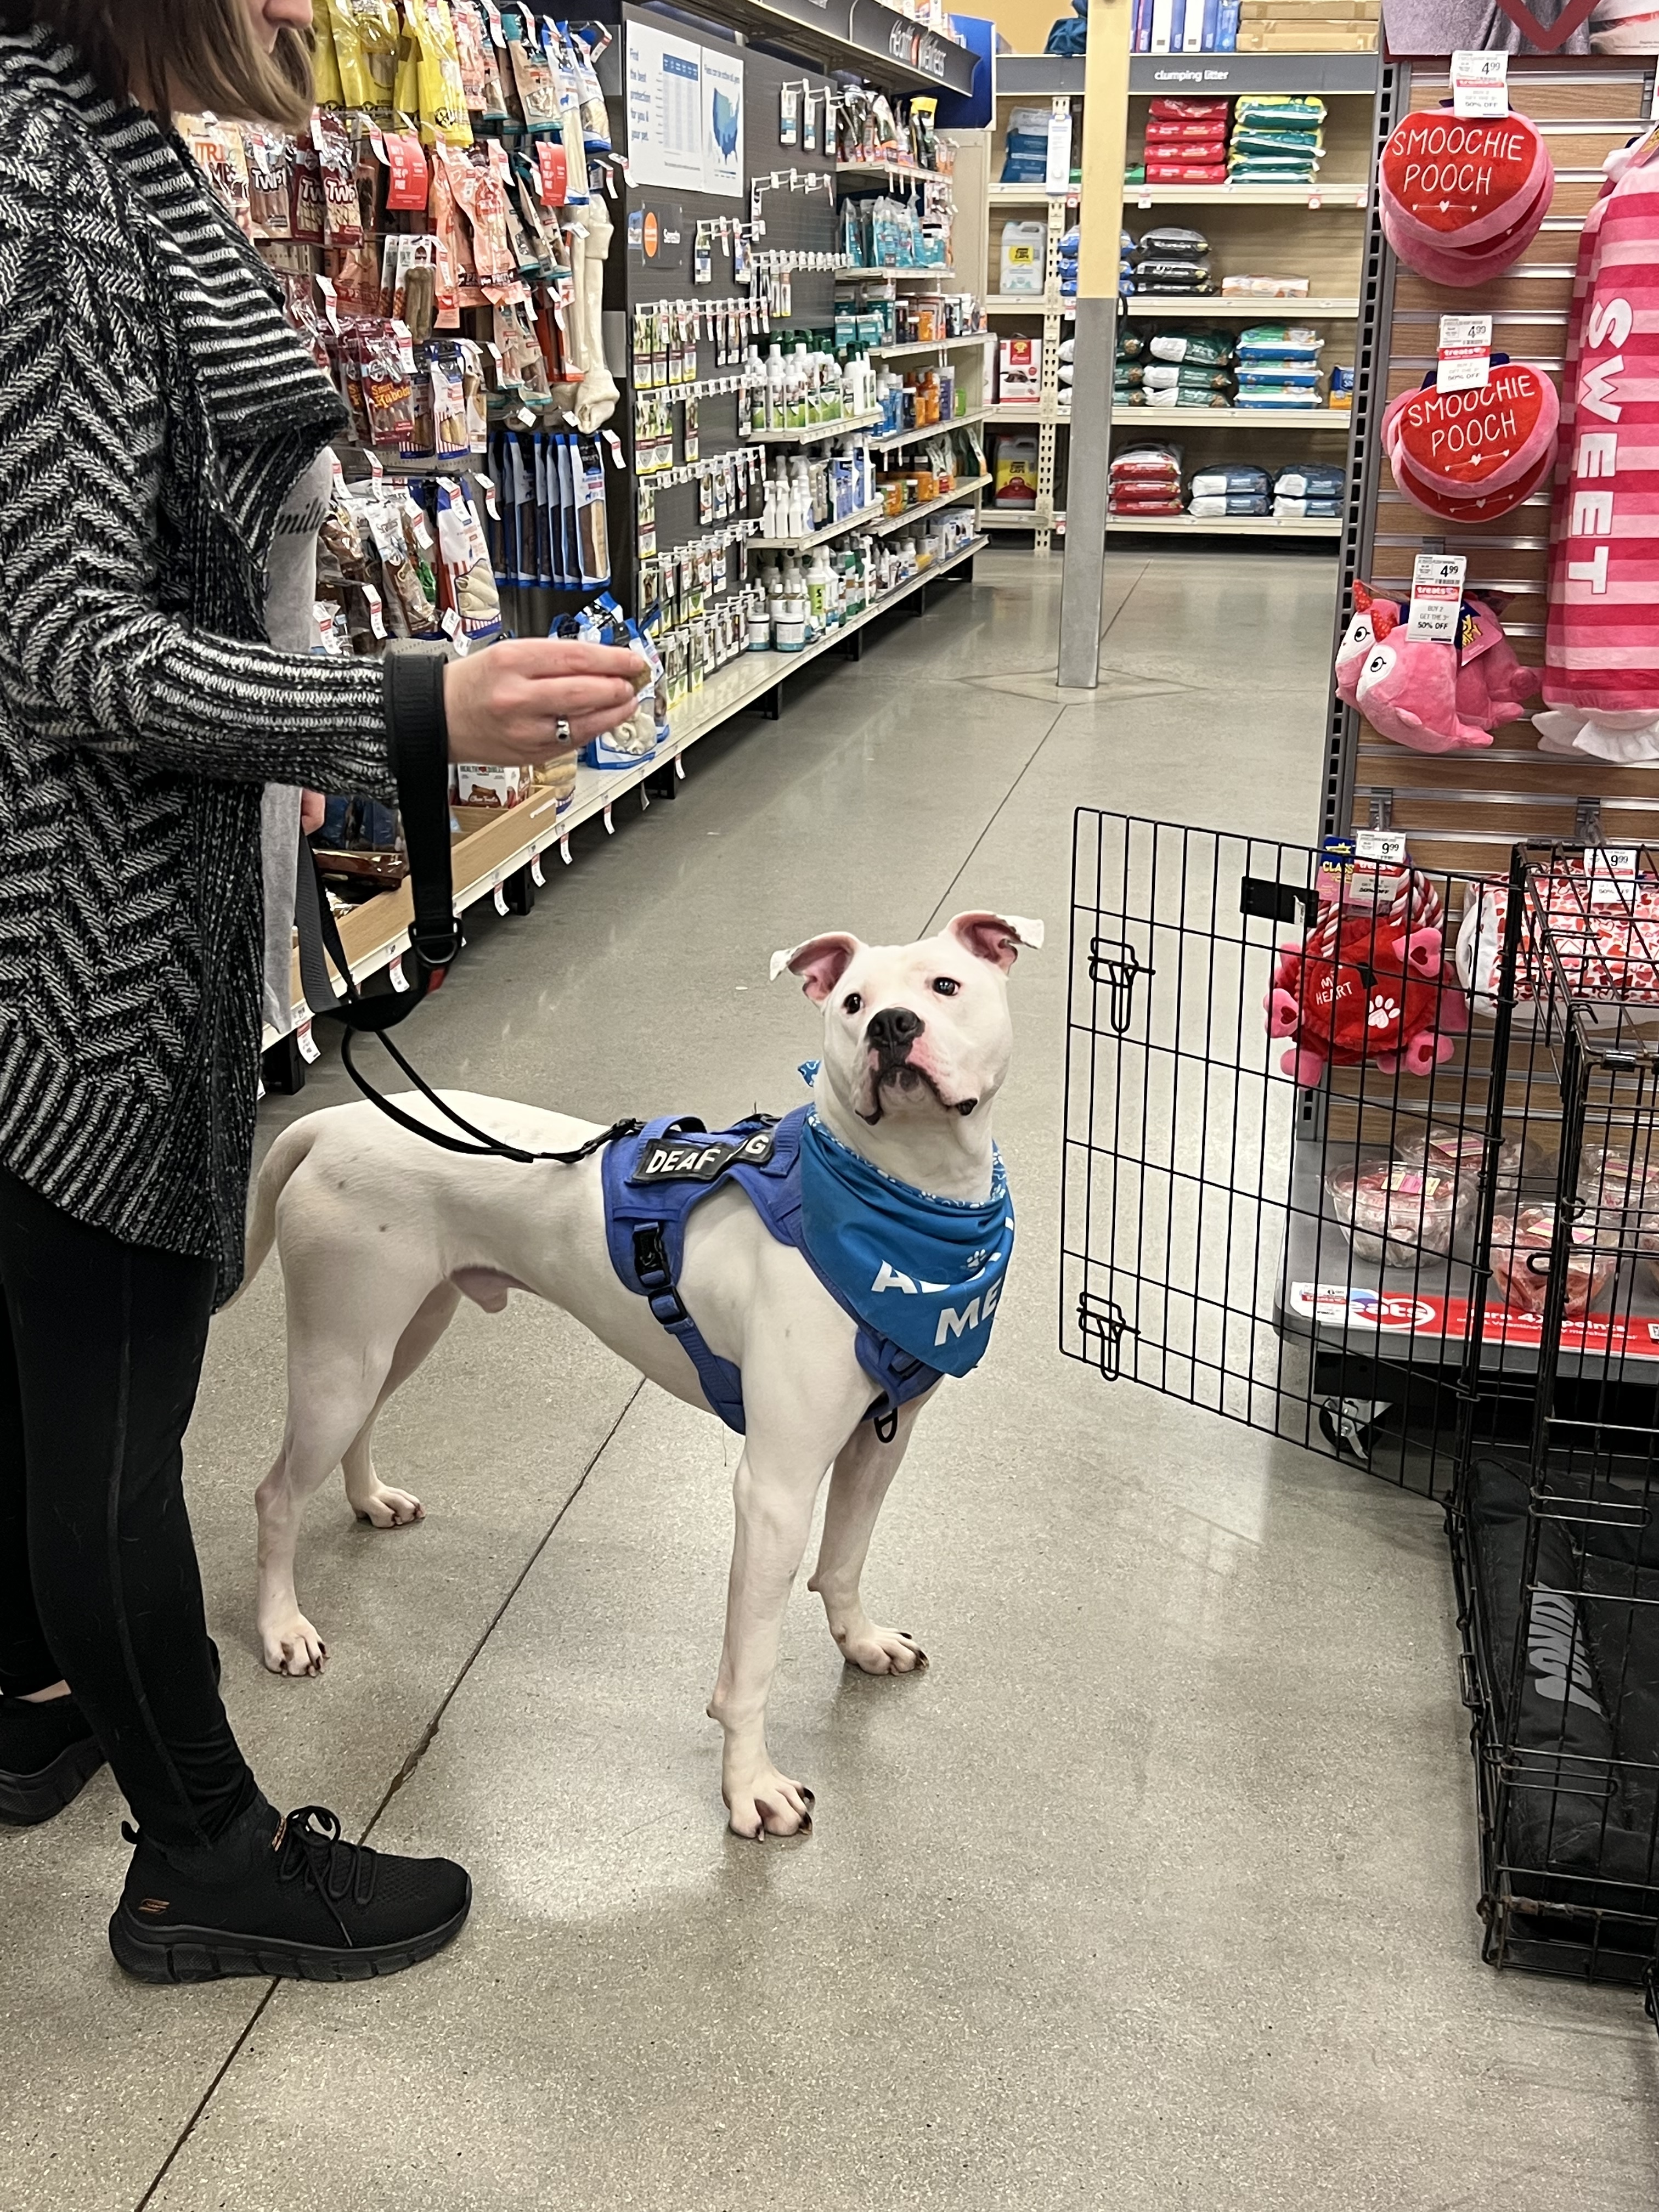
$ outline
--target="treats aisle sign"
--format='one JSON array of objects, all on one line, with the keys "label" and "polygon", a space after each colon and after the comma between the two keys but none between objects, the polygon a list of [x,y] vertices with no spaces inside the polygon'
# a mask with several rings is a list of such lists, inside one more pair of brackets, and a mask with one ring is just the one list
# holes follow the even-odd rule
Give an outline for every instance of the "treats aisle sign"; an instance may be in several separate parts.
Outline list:
[{"label": "treats aisle sign", "polygon": [[629,177],[635,185],[665,187],[740,198],[744,189],[744,80],[742,58],[733,52],[708,48],[630,18],[628,27],[626,75]]}]

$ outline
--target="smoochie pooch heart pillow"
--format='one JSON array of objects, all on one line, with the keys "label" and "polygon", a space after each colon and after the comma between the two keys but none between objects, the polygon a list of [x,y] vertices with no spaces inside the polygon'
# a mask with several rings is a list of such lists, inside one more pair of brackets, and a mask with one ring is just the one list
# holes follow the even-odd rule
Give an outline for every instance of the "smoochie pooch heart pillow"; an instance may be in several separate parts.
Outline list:
[{"label": "smoochie pooch heart pillow", "polygon": [[1491,118],[1460,118],[1439,107],[1408,115],[1395,130],[1382,152],[1379,185],[1382,226],[1399,258],[1434,282],[1473,284],[1501,272],[1516,259],[1540,227],[1553,193],[1553,168],[1545,141],[1528,117],[1516,113]]},{"label": "smoochie pooch heart pillow", "polygon": [[1537,368],[1495,357],[1487,384],[1479,388],[1439,392],[1429,380],[1421,390],[1398,394],[1383,413],[1382,439],[1400,490],[1438,520],[1484,520],[1510,511],[1536,489],[1553,468],[1559,421],[1559,397],[1552,378]]}]

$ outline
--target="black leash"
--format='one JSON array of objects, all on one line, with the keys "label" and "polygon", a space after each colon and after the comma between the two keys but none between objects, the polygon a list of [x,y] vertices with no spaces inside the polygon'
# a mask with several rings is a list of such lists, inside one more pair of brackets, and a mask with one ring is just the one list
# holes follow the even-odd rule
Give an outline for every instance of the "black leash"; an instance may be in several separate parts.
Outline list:
[{"label": "black leash", "polygon": [[[446,1150],[465,1156],[497,1158],[524,1164],[580,1163],[620,1137],[638,1133],[644,1123],[623,1119],[570,1152],[536,1152],[507,1144],[471,1123],[429,1085],[387,1034],[421,1005],[458,952],[461,938],[454,913],[447,797],[448,742],[442,695],[447,654],[404,647],[389,651],[386,662],[388,718],[411,894],[410,949],[404,970],[415,969],[406,993],[364,997],[354,979],[314,853],[301,836],[296,878],[295,913],[302,991],[313,1015],[330,1015],[343,1022],[342,1056],[348,1075],[364,1097],[401,1128]],[[356,1065],[352,1048],[359,1035],[374,1035],[422,1097],[471,1142],[420,1122],[380,1092]]]}]

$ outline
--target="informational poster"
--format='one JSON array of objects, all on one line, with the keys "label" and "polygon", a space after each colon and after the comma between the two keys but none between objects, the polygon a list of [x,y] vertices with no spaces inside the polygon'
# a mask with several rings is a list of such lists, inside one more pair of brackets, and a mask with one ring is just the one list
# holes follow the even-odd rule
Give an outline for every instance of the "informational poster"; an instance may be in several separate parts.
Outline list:
[{"label": "informational poster", "polygon": [[744,191],[744,75],[742,58],[731,49],[703,48],[702,56],[705,132],[703,191],[717,196],[741,198]]},{"label": "informational poster", "polygon": [[744,187],[742,59],[732,50],[707,48],[653,26],[629,22],[626,79],[629,175],[635,185],[673,188],[741,198]]}]

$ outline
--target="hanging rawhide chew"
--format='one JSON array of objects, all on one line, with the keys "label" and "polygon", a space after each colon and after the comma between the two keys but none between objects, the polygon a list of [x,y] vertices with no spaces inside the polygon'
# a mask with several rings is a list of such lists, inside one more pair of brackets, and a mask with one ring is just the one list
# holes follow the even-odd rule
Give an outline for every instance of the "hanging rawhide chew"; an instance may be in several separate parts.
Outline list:
[{"label": "hanging rawhide chew", "polygon": [[1396,127],[1383,149],[1378,176],[1382,227],[1400,259],[1432,281],[1459,284],[1478,283],[1510,266],[1540,228],[1553,198],[1554,173],[1547,147],[1529,118],[1516,112],[1492,118],[1461,118],[1441,107],[1410,114]]}]

